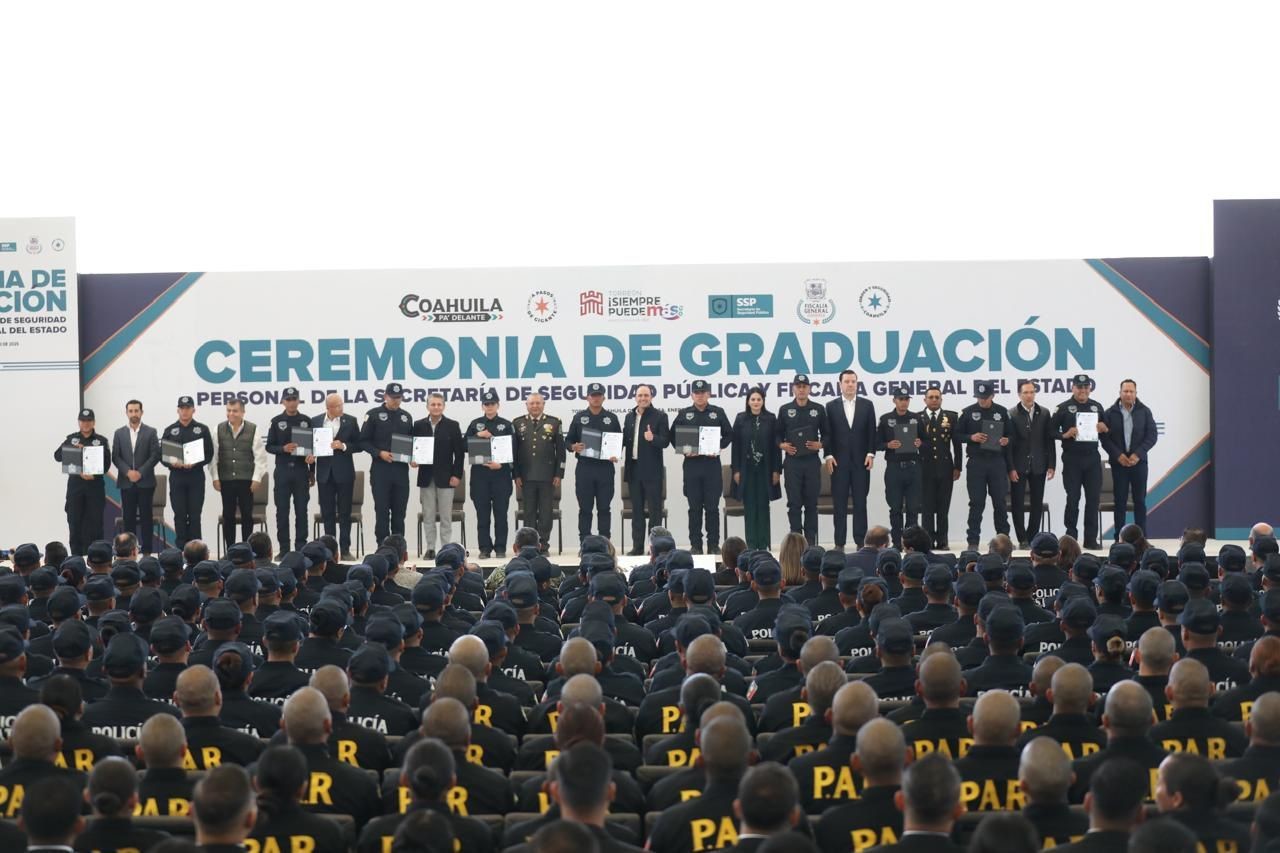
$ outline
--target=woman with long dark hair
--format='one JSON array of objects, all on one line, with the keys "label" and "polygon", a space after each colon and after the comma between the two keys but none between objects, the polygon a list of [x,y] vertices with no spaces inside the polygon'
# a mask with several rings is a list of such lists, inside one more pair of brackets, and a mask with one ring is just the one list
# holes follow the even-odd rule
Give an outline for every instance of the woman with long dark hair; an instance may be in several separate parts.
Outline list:
[{"label": "woman with long dark hair", "polygon": [[734,421],[731,457],[731,496],[742,501],[744,507],[745,537],[748,548],[766,550],[771,548],[770,523],[770,502],[781,497],[780,482],[782,458],[778,445],[777,419],[766,407],[763,387],[756,387],[749,392],[744,409]]},{"label": "woman with long dark hair", "polygon": [[258,841],[261,848],[267,847],[266,841],[271,838],[279,850],[299,849],[292,839],[309,838],[311,843],[305,846],[314,853],[345,853],[348,848],[339,825],[332,820],[304,811],[300,803],[309,782],[310,776],[305,757],[293,746],[275,746],[263,752],[257,763],[254,784],[257,794],[258,818],[249,837]]}]

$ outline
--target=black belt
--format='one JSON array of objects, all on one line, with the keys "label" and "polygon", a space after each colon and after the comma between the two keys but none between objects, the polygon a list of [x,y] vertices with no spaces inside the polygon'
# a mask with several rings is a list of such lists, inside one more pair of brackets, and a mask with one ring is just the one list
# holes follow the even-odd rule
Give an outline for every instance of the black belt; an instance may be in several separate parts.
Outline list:
[{"label": "black belt", "polygon": [[917,465],[919,460],[912,459],[908,460],[899,460],[893,463],[901,467],[906,467],[913,466]]}]

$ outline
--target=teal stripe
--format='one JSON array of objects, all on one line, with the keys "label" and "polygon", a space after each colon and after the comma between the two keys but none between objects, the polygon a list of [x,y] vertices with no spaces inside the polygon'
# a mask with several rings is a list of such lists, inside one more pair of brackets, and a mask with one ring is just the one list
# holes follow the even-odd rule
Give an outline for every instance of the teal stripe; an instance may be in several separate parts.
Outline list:
[{"label": "teal stripe", "polygon": [[1216,528],[1214,532],[1214,538],[1220,540],[1224,539],[1231,540],[1247,540],[1251,532],[1251,528]]},{"label": "teal stripe", "polygon": [[1206,371],[1211,370],[1209,346],[1173,318],[1168,312],[1102,260],[1090,259],[1085,262],[1122,294],[1145,317],[1164,333],[1187,355]]},{"label": "teal stripe", "polygon": [[151,325],[163,315],[204,273],[197,272],[186,274],[162,293],[154,302],[128,322],[93,354],[84,360],[82,371],[82,386],[88,386]]},{"label": "teal stripe", "polygon": [[[1200,469],[1212,460],[1212,439],[1208,438],[1196,447],[1188,456],[1166,474],[1158,484],[1148,492],[1147,503],[1149,511],[1190,481]],[[1110,526],[1101,533],[1103,537],[1110,538],[1115,535],[1114,526]],[[1126,515],[1126,521],[1132,521],[1132,512]]]}]

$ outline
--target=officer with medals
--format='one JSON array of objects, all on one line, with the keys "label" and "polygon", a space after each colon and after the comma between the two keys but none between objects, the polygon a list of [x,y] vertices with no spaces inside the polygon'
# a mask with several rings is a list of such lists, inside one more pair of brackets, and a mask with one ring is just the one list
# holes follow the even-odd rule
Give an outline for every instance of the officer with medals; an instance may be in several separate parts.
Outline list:
[{"label": "officer with medals", "polygon": [[103,537],[103,516],[105,505],[105,472],[111,465],[109,440],[95,431],[95,415],[93,410],[86,408],[79,411],[79,430],[67,436],[54,452],[55,461],[62,462],[64,447],[79,448],[98,447],[102,456],[103,472],[99,474],[68,474],[65,507],[69,531],[68,544],[73,555],[85,555],[90,543]]},{"label": "officer with medals", "polygon": [[203,443],[203,462],[193,463],[161,461],[170,471],[169,481],[170,503],[174,513],[175,547],[181,550],[190,539],[202,539],[201,518],[205,495],[205,467],[213,457],[212,432],[204,425],[194,420],[195,405],[192,396],[181,396],[177,402],[178,420],[164,429],[160,440],[184,445],[197,440]]},{"label": "officer with medals", "polygon": [[810,380],[806,374],[797,374],[792,383],[794,399],[780,407],[778,417],[781,435],[779,447],[784,453],[783,474],[791,532],[803,532],[810,547],[816,544],[818,523],[817,503],[820,490],[821,463],[818,456],[828,432],[827,411],[823,406],[809,400]]},{"label": "officer with medals", "polygon": [[1101,435],[1108,431],[1104,418],[1106,409],[1099,403],[1090,399],[1091,378],[1084,374],[1078,374],[1072,378],[1073,396],[1057,406],[1051,424],[1051,434],[1062,442],[1062,476],[1066,497],[1064,525],[1066,535],[1077,538],[1080,494],[1082,487],[1085,495],[1084,548],[1092,550],[1100,549],[1098,525],[1102,472],[1098,439],[1080,441],[1077,417],[1081,414],[1093,414],[1096,418],[1096,434]]},{"label": "officer with medals", "polygon": [[[706,553],[719,553],[720,523],[719,507],[722,498],[723,482],[719,451],[714,455],[704,455],[696,452],[686,453],[683,464],[684,492],[689,504],[688,516],[691,547],[690,553],[703,554],[703,531],[705,522]],[[695,380],[691,385],[692,405],[678,411],[674,427],[719,428],[719,449],[727,447],[732,440],[732,423],[722,408],[709,404],[710,384],[705,380]]]},{"label": "officer with medals", "polygon": [[369,411],[360,436],[361,447],[371,454],[371,487],[374,500],[376,542],[382,542],[389,534],[403,535],[409,491],[408,463],[393,460],[390,450],[392,434],[411,436],[413,431],[413,418],[400,407],[404,389],[399,382],[391,382],[385,387],[383,404]]},{"label": "officer with medals", "polygon": [[[886,466],[884,478],[891,525],[891,537],[894,548],[901,550],[905,511],[906,526],[917,526],[921,502],[921,474],[919,461],[919,449],[923,443],[922,418],[909,411],[910,394],[901,388],[893,394],[895,408],[880,417],[877,432],[877,449],[885,452]],[[910,432],[907,443],[898,436],[903,426]]]},{"label": "officer with medals", "polygon": [[289,386],[283,393],[284,411],[272,420],[266,439],[266,450],[276,457],[273,490],[276,513],[277,545],[280,553],[290,552],[289,509],[292,501],[295,518],[293,543],[299,548],[308,541],[307,529],[310,482],[314,475],[304,456],[294,455],[298,446],[292,435],[294,428],[311,429],[311,419],[299,412],[299,390]]},{"label": "officer with medals", "polygon": [[935,548],[944,551],[948,549],[948,518],[954,484],[962,473],[963,443],[955,429],[958,418],[957,413],[942,408],[942,394],[940,389],[932,388],[925,393],[926,408],[921,412],[923,440],[921,465],[923,528],[929,532]]},{"label": "officer with medals", "polygon": [[[512,463],[489,462],[471,465],[470,486],[473,505],[476,511],[479,548],[482,559],[492,557],[495,552],[500,556],[505,556],[508,531],[508,512],[512,489]],[[513,424],[506,419],[498,417],[499,395],[495,389],[486,389],[481,396],[484,417],[471,422],[464,437],[485,439],[504,438],[512,442],[512,449],[514,454]],[[492,537],[490,528],[492,519]]]},{"label": "officer with medals", "polygon": [[568,430],[567,441],[577,458],[575,491],[579,507],[579,539],[591,535],[593,505],[597,516],[599,535],[605,539],[611,538],[611,505],[615,488],[615,465],[618,457],[598,458],[582,455],[587,448],[583,440],[583,430],[621,433],[621,423],[615,415],[603,408],[605,390],[603,384],[594,382],[587,385],[588,408],[576,413]]},{"label": "officer with medals", "polygon": [[[1009,419],[1007,409],[993,403],[994,389],[992,382],[979,380],[974,383],[976,402],[965,408],[960,415],[958,430],[966,444],[968,457],[967,485],[969,498],[969,511],[966,535],[969,549],[976,548],[979,544],[984,507],[988,493],[991,498],[996,532],[1008,535],[1009,523],[1005,505],[1009,487],[1009,472],[1013,470],[1012,458],[1009,449]],[[1001,430],[999,438],[984,432],[984,427]]]},{"label": "officer with medals", "polygon": [[545,399],[541,394],[535,392],[526,399],[527,414],[517,417],[512,424],[516,440],[514,473],[516,485],[521,489],[523,521],[538,532],[540,550],[546,552],[553,523],[553,505],[554,489],[559,486],[564,475],[566,453],[561,419],[544,413]]}]

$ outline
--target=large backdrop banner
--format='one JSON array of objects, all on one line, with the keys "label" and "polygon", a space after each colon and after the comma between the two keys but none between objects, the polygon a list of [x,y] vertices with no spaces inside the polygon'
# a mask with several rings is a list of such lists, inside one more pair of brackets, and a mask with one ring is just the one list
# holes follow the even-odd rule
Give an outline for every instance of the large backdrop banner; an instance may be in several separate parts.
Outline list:
[{"label": "large backdrop banner", "polygon": [[[524,398],[536,391],[546,395],[548,412],[567,418],[583,407],[587,382],[605,383],[608,408],[622,414],[640,382],[655,386],[658,404],[670,413],[685,405],[691,380],[709,379],[714,401],[732,416],[742,409],[748,388],[763,383],[772,410],[788,398],[790,377],[807,372],[821,402],[836,396],[838,371],[853,367],[878,414],[890,408],[893,389],[906,386],[920,409],[926,387],[942,387],[946,409],[971,404],[974,380],[995,380],[1000,403],[1013,405],[1019,380],[1033,379],[1050,408],[1070,395],[1070,377],[1083,371],[1095,378],[1099,400],[1110,406],[1122,379],[1133,377],[1160,424],[1160,440],[1150,457],[1152,535],[1176,536],[1187,523],[1207,523],[1210,426],[1207,407],[1185,405],[1209,394],[1208,263],[1204,258],[1183,259],[934,263],[895,263],[219,273],[83,276],[83,393],[105,432],[123,422],[125,400],[142,398],[148,423],[161,427],[174,420],[177,396],[194,395],[199,419],[213,426],[230,398],[246,401],[248,418],[263,424],[280,409],[284,386],[300,386],[306,413],[319,413],[326,393],[338,392],[358,418],[381,401],[381,388],[391,379],[405,384],[408,411],[423,418],[428,393],[443,392],[450,416],[464,420],[479,414],[481,388],[497,388],[504,418],[524,413]],[[668,465],[670,524],[678,541],[688,541],[679,459]],[[567,550],[577,544],[571,460],[564,500]],[[872,479],[871,518],[886,520],[881,464]],[[962,532],[967,500],[961,483],[952,503],[951,530]],[[1048,485],[1053,529],[1061,530],[1062,488]],[[786,530],[784,501],[773,506],[774,541]],[[206,501],[205,536],[212,540],[219,502]],[[59,534],[57,512],[49,512],[48,536]],[[821,537],[830,543],[828,519]]]}]

